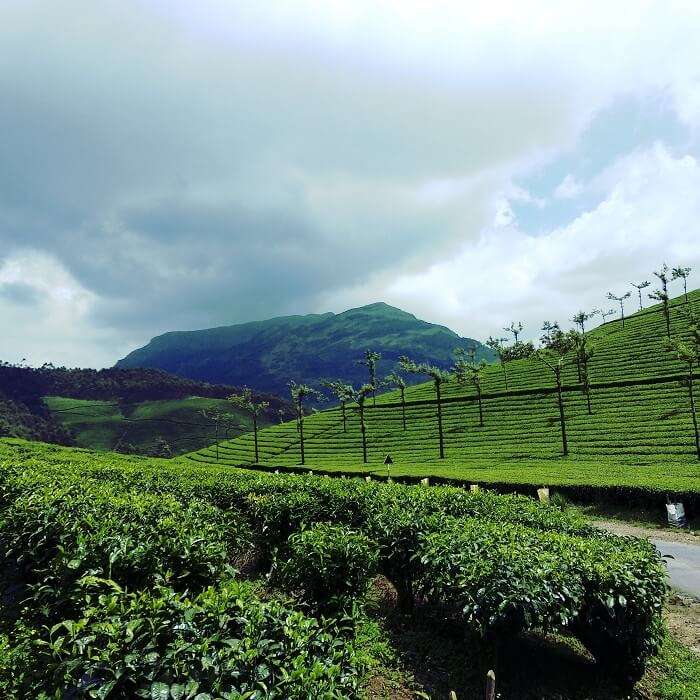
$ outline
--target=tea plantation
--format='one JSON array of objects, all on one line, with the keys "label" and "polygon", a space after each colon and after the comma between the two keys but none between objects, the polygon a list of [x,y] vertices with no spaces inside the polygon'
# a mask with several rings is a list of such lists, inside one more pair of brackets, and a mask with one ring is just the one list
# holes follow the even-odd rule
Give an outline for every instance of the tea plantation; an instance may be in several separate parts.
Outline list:
[{"label": "tea plantation", "polygon": [[[553,374],[535,357],[507,362],[508,391],[502,366],[495,364],[485,368],[482,381],[484,426],[479,427],[479,412],[474,387],[448,382],[442,386],[445,459],[439,459],[435,395],[432,382],[406,388],[406,430],[397,390],[366,401],[365,415],[369,463],[363,464],[360,424],[356,407],[349,406],[346,430],[337,407],[304,418],[305,468],[318,472],[366,473],[382,477],[424,477],[518,487],[553,485],[583,496],[602,493],[631,501],[650,497],[656,501],[671,493],[697,504],[700,493],[700,464],[697,459],[687,388],[678,383],[686,367],[664,348],[665,321],[658,305],[627,317],[623,328],[620,320],[610,321],[587,334],[594,351],[589,364],[592,412],[590,416],[573,361],[563,371],[564,397],[569,456],[564,460]],[[259,434],[260,465],[279,468],[300,468],[299,432],[295,422],[270,427]],[[187,455],[192,462],[237,465],[254,462],[253,437],[248,434]],[[700,290],[691,293],[688,305],[680,298],[671,301],[671,329],[674,339],[689,336],[688,307],[700,313]],[[394,461],[389,471],[382,465],[388,453]]]},{"label": "tea plantation", "polygon": [[[498,648],[522,635],[545,631],[565,637],[587,648],[607,676],[628,689],[663,642],[664,565],[655,548],[644,540],[617,537],[592,528],[581,517],[526,498],[445,487],[430,488],[300,475],[273,475],[193,463],[122,456],[12,440],[0,440],[0,552],[3,558],[0,627],[0,687],[3,697],[182,698],[375,698],[367,681],[377,663],[363,641],[379,628],[365,596],[377,574],[395,591],[404,626],[416,615],[460,632],[462,660],[481,679],[481,663],[494,666]],[[526,697],[521,686],[502,697]]]}]

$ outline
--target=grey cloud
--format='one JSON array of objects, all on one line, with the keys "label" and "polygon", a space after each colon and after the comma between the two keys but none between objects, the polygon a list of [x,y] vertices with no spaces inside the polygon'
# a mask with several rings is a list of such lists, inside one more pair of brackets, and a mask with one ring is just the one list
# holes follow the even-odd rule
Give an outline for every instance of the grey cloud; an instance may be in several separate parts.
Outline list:
[{"label": "grey cloud", "polygon": [[0,297],[10,302],[24,306],[32,306],[38,303],[40,299],[39,291],[34,287],[25,283],[17,282],[7,283],[0,283]]}]

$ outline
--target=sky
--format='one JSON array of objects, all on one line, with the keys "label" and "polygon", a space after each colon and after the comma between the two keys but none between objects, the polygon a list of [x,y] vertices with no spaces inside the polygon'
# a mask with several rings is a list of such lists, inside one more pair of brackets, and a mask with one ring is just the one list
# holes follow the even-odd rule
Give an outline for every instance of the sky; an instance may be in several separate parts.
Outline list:
[{"label": "sky", "polygon": [[526,338],[537,338],[544,319],[566,323],[577,311],[610,306],[606,292],[623,293],[664,264],[695,267],[688,285],[700,287],[700,4],[696,1],[478,2],[425,0],[260,2],[213,0],[2,0],[0,14],[0,360],[105,367],[156,335],[290,314],[336,311],[381,300],[470,337],[499,336],[511,321],[522,321]]}]

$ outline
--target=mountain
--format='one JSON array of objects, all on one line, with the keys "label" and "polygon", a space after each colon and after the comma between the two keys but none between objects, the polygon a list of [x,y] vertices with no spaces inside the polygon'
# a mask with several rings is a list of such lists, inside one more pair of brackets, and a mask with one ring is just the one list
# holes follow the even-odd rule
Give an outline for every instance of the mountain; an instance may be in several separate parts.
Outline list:
[{"label": "mountain", "polygon": [[371,349],[382,354],[377,370],[381,377],[392,370],[401,355],[405,354],[418,361],[428,361],[443,368],[450,367],[455,347],[476,347],[478,356],[491,360],[491,351],[473,339],[460,337],[448,328],[423,321],[400,309],[380,302],[342,312],[279,317],[271,319],[203,330],[171,332],[158,336],[117,363],[118,368],[148,367],[161,369],[183,377],[204,381],[248,386],[257,390],[286,395],[289,380],[317,385],[323,378],[339,378],[357,385],[367,380],[366,368],[358,364],[365,350]]}]

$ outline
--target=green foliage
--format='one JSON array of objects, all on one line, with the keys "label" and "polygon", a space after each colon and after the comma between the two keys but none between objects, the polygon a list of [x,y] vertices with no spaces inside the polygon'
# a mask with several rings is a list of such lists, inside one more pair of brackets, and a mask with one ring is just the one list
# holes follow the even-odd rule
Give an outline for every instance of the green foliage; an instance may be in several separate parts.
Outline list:
[{"label": "green foliage", "polygon": [[54,624],[35,652],[36,676],[30,689],[48,691],[57,698],[76,693],[78,697],[103,698],[225,699],[264,698],[294,699],[351,697],[357,692],[357,672],[350,631],[326,626],[275,601],[262,602],[248,585],[230,580],[192,596],[160,585],[149,591],[127,593],[111,581],[84,579],[85,603],[81,616]]},{"label": "green foliage", "polygon": [[272,581],[287,590],[296,591],[301,598],[320,610],[333,612],[347,608],[351,603],[364,595],[376,571],[378,558],[376,544],[363,534],[343,526],[326,523],[320,523],[292,534],[283,549],[279,551],[271,572]]},{"label": "green foliage", "polygon": [[[40,663],[58,669],[55,683],[76,683],[78,678],[99,677],[98,668],[121,668],[119,658],[139,664],[130,681],[143,693],[154,683],[185,683],[184,676],[162,674],[161,659],[180,643],[180,605],[201,604],[197,596],[212,578],[224,581],[228,576],[227,562],[250,540],[249,527],[258,543],[269,551],[280,548],[272,578],[291,593],[298,593],[325,612],[352,607],[339,601],[360,596],[376,567],[394,582],[407,609],[418,595],[428,606],[446,611],[472,631],[486,636],[545,626],[558,631],[574,631],[595,653],[631,673],[639,669],[657,646],[665,587],[664,569],[657,552],[644,542],[605,535],[585,524],[579,516],[521,497],[467,492],[449,487],[425,488],[300,476],[275,476],[83,452],[17,442],[0,442],[0,462],[7,464],[0,473],[0,544],[34,598],[26,619],[32,625],[47,624],[51,639],[37,625],[32,633],[48,644],[52,660]],[[166,635],[156,659],[149,656],[151,649],[132,649],[131,631],[119,632],[119,622],[144,618]],[[113,593],[90,594],[95,577],[112,581]],[[219,648],[218,638],[207,645],[211,629],[204,625],[204,648]],[[160,612],[175,619],[175,626],[161,621]],[[109,641],[116,624],[118,644]],[[197,670],[201,663],[185,655]],[[281,664],[282,677],[290,668]]]}]

